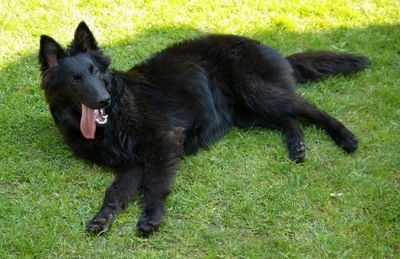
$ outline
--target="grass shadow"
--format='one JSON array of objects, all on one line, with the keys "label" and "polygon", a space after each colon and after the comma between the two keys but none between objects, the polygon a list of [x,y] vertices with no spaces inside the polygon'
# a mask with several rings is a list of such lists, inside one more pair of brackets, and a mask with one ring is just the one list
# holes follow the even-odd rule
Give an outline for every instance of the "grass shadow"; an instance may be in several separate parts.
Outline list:
[{"label": "grass shadow", "polygon": [[[59,146],[60,140],[51,119],[41,91],[39,87],[39,67],[37,63],[37,53],[32,53],[13,63],[6,65],[0,72],[0,82],[2,86],[0,90],[0,129],[3,133],[1,138],[3,143],[12,142],[7,145],[3,145],[3,152],[10,152],[10,146],[15,146],[11,149],[19,148],[23,150],[34,145],[47,146]],[[398,57],[400,48],[398,44],[400,40],[400,26],[380,25],[361,28],[339,28],[326,33],[298,33],[281,30],[277,32],[272,30],[261,30],[255,34],[247,36],[257,39],[264,43],[274,47],[286,55],[296,52],[312,49],[323,49],[358,53],[368,56],[372,59],[374,68],[399,65]],[[134,38],[129,38],[116,42],[111,45],[100,45],[113,59],[112,67],[121,70],[129,69],[133,65],[140,62],[153,53],[160,50],[169,45],[182,40],[198,36],[203,33],[193,28],[170,27],[162,28],[156,27],[148,30]],[[92,26],[92,31],[96,36],[96,27]],[[64,42],[69,39],[55,39]],[[390,49],[388,42],[394,42]],[[73,29],[71,29],[71,39],[73,34]],[[366,38],[371,40],[366,42]]]}]

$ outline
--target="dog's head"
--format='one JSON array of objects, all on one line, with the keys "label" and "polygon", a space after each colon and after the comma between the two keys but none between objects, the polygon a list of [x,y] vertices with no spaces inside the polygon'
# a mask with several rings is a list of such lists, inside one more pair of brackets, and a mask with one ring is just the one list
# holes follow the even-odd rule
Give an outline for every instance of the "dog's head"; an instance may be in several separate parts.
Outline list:
[{"label": "dog's head", "polygon": [[110,105],[111,99],[107,88],[110,84],[109,66],[112,60],[101,51],[93,35],[85,23],[81,22],[75,31],[75,35],[73,40],[67,49],[63,49],[55,40],[48,36],[42,35],[40,39],[39,62],[41,66],[41,87],[44,91],[46,99],[50,106],[55,106],[60,102],[79,106],[82,110],[81,123],[80,127],[83,135],[87,138],[94,138],[96,124],[103,124],[107,123],[107,118],[103,109]]}]

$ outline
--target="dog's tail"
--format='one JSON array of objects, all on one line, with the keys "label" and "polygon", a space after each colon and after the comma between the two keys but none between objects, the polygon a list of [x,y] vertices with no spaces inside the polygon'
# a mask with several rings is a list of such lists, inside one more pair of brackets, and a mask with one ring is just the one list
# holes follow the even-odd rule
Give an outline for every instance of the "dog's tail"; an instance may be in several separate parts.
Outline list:
[{"label": "dog's tail", "polygon": [[316,80],[326,76],[332,75],[347,74],[360,70],[369,66],[371,62],[367,57],[357,55],[337,53],[326,51],[311,51],[307,52],[297,53],[286,57],[290,63],[294,70],[294,75],[298,83],[302,83]]}]

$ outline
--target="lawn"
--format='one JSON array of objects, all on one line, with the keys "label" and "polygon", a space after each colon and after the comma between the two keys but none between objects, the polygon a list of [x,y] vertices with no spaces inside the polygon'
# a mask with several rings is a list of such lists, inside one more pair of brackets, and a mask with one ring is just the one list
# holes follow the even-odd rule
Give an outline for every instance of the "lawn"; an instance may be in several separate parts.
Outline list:
[{"label": "lawn", "polygon": [[[65,1],[10,1],[0,0],[0,258],[385,258],[400,258],[400,13],[400,2],[396,0],[335,1],[323,0],[287,1],[135,1],[129,0]],[[47,34],[65,45],[71,40],[77,24],[82,20],[86,21],[104,50],[113,57],[113,68],[126,69],[169,44],[207,33],[233,33],[251,37],[276,48],[286,55],[310,49],[321,49],[362,54],[371,58],[372,66],[364,71],[344,77],[340,76],[301,86],[298,90],[305,98],[344,122],[359,138],[359,148],[353,155],[347,155],[334,145],[323,131],[309,125],[303,125],[308,147],[308,157],[302,165],[288,161],[284,139],[281,133],[259,129],[232,129],[226,137],[207,149],[182,161],[172,193],[167,200],[166,217],[159,230],[148,238],[137,237],[135,226],[141,210],[141,195],[134,199],[129,207],[121,213],[111,229],[102,236],[89,235],[83,226],[99,208],[105,190],[114,177],[109,171],[78,159],[72,155],[55,127],[39,86],[37,55],[40,34]]]}]

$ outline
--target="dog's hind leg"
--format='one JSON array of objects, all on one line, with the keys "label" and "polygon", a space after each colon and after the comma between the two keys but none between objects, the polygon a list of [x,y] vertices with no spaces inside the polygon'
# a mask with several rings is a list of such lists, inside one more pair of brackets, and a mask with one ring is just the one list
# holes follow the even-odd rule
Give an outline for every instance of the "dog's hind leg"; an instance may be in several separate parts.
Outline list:
[{"label": "dog's hind leg", "polygon": [[305,101],[304,100],[302,106],[297,112],[298,116],[302,117],[312,123],[325,130],[335,143],[345,151],[348,153],[350,153],[356,150],[358,146],[358,143],[354,134],[349,130],[340,122],[334,118],[324,111],[317,108],[311,104]]},{"label": "dog's hind leg", "polygon": [[267,119],[266,117],[256,113],[247,107],[242,106],[238,109],[238,105],[235,110],[235,125],[239,127],[246,128],[256,126],[266,128],[275,129],[281,131],[285,136],[290,159],[297,162],[302,162],[306,155],[306,147],[303,132],[297,119],[288,117],[283,119],[271,118]]},{"label": "dog's hind leg", "polygon": [[235,114],[236,124],[244,126],[244,124],[253,125],[269,128],[277,129],[284,133],[289,153],[289,158],[297,162],[302,162],[306,155],[306,149],[303,131],[300,126],[296,112],[298,108],[302,103],[301,97],[294,91],[294,84],[291,80],[281,81],[279,86],[275,83],[268,82],[256,77],[250,77],[245,80],[235,89],[241,102],[235,106]]},{"label": "dog's hind leg", "polygon": [[281,126],[288,140],[289,146],[291,145],[290,139],[294,139],[298,138],[302,135],[300,127],[292,120],[297,120],[297,118],[303,118],[325,130],[335,143],[344,150],[349,153],[357,150],[357,141],[354,135],[341,123],[327,113],[317,108],[301,98],[296,92],[292,91],[290,87],[280,87],[272,83],[253,78],[252,80],[247,80],[244,85],[236,90],[244,104],[254,112],[265,117],[268,123],[274,125]]},{"label": "dog's hind leg", "polygon": [[85,227],[89,230],[100,234],[106,231],[111,226],[117,215],[120,210],[126,207],[129,202],[137,192],[141,184],[144,170],[144,168],[140,166],[136,166],[125,170],[121,170],[117,173],[113,182],[106,191],[102,206],[100,210],[88,223]]},{"label": "dog's hind leg", "polygon": [[288,118],[281,124],[285,126],[281,128],[281,131],[285,134],[287,145],[289,152],[289,158],[294,161],[297,162],[301,162],[305,159],[306,153],[306,146],[303,132],[300,126],[300,124],[298,120],[293,118]]}]

